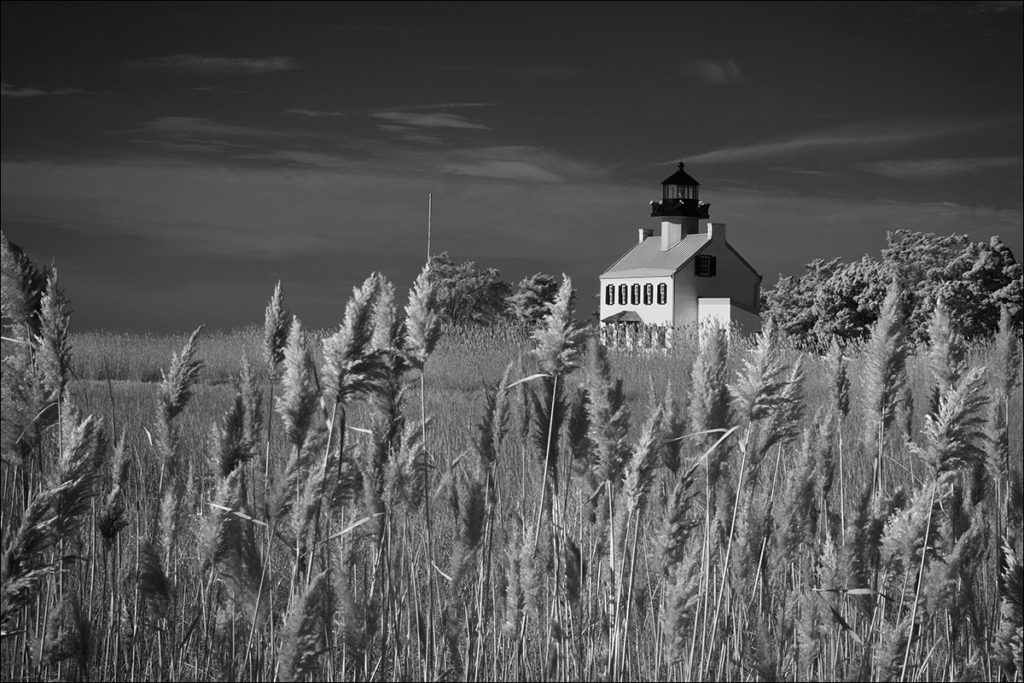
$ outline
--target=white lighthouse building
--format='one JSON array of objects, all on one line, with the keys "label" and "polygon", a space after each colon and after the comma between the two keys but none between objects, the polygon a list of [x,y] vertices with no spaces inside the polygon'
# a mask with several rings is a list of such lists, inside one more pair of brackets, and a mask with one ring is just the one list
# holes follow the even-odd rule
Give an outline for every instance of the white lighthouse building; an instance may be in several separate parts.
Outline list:
[{"label": "white lighthouse building", "polygon": [[760,330],[759,306],[761,275],[726,241],[726,223],[711,222],[709,215],[710,205],[699,200],[699,183],[686,172],[681,162],[677,171],[662,182],[662,200],[651,202],[651,216],[660,220],[660,230],[640,227],[638,242],[600,275],[600,318],[609,339],[644,333],[650,335],[653,328],[663,339],[665,330],[699,325],[713,320],[726,327],[735,325],[744,333]]}]

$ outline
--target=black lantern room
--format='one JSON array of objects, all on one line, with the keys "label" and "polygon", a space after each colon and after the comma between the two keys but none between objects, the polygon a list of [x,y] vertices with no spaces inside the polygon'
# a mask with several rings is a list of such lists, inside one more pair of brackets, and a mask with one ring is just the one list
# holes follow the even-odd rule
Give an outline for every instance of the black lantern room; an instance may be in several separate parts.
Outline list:
[{"label": "black lantern room", "polygon": [[663,193],[661,202],[652,202],[652,217],[665,216],[683,216],[695,218],[708,218],[710,205],[699,200],[699,191],[700,183],[685,171],[683,163],[678,163],[678,170],[662,182]]}]

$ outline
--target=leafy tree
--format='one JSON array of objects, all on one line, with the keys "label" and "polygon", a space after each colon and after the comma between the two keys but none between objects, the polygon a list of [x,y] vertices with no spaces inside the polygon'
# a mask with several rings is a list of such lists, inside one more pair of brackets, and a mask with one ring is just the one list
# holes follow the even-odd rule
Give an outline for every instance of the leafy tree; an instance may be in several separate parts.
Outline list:
[{"label": "leafy tree", "polygon": [[511,293],[511,286],[500,277],[500,271],[494,268],[480,269],[472,260],[456,264],[445,252],[430,258],[430,278],[437,285],[438,305],[449,323],[456,325],[476,324],[487,325],[505,319],[507,314],[507,301]]},{"label": "leafy tree", "polygon": [[508,301],[509,313],[518,321],[532,326],[539,322],[547,312],[549,304],[553,302],[559,291],[560,281],[552,275],[537,273],[531,276],[524,278],[519,282],[517,291]]},{"label": "leafy tree", "polygon": [[900,304],[911,340],[919,342],[927,340],[929,320],[939,298],[945,302],[955,325],[968,338],[987,337],[998,328],[1001,308],[1006,306],[1015,325],[1020,328],[1022,316],[1022,266],[996,236],[986,243],[973,243],[967,235],[939,235],[898,230],[890,233],[879,261],[868,256],[849,264],[837,259],[812,261],[800,277],[783,277],[764,294],[763,310],[780,328],[806,347],[825,349],[836,339],[847,340],[864,339],[877,318],[887,287],[894,281],[901,293]]}]

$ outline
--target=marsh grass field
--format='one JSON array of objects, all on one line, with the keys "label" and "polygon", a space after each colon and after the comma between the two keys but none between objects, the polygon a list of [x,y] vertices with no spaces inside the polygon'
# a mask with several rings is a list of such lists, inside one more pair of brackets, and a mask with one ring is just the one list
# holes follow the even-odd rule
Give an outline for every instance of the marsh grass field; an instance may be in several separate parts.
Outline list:
[{"label": "marsh grass field", "polygon": [[669,351],[604,350],[575,318],[568,279],[539,328],[445,328],[434,308],[426,270],[405,300],[377,275],[355,291],[336,329],[307,333],[275,291],[262,328],[163,337],[68,330],[68,304],[55,281],[4,241],[2,677],[9,680],[1015,680],[1022,676],[1022,410],[1019,336],[1006,323],[994,340],[966,343],[937,306],[925,347],[906,344],[895,293],[890,295],[869,340],[819,355],[796,350],[770,327],[749,340],[714,329],[684,337]]}]

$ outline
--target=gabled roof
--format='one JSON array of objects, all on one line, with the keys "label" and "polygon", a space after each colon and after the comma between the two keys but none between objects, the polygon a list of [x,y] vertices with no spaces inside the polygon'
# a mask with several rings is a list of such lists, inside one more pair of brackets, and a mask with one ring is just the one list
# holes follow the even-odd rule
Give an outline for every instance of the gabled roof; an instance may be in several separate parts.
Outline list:
[{"label": "gabled roof", "polygon": [[666,179],[662,181],[661,185],[683,185],[698,186],[701,184],[683,170],[685,165],[682,163],[678,163],[678,170]]},{"label": "gabled roof", "polygon": [[673,275],[711,242],[707,233],[688,234],[678,243],[667,251],[661,251],[661,236],[651,237],[636,245],[605,271],[601,277],[652,277]]}]

